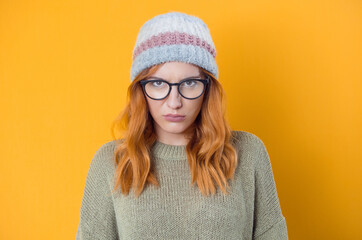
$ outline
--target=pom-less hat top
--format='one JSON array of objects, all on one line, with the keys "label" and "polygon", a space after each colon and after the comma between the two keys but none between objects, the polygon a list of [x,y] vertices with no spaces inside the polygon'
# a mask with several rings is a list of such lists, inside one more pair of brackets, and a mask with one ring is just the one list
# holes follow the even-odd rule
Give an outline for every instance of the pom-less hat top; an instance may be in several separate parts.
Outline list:
[{"label": "pom-less hat top", "polygon": [[135,46],[133,51],[131,71],[131,83],[141,71],[147,68],[164,62],[177,61],[189,63],[197,65],[207,70],[213,75],[215,79],[218,79],[218,68],[215,60],[216,54],[216,50],[207,25],[198,17],[179,12],[169,12],[164,14],[158,15],[147,21],[141,28],[138,34]]}]

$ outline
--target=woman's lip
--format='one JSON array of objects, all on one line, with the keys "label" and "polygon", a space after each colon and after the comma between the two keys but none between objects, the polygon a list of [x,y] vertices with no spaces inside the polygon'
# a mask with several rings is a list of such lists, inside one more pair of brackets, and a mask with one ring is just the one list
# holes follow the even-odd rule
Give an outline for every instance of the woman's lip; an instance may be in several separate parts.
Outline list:
[{"label": "woman's lip", "polygon": [[165,120],[173,122],[179,122],[184,120],[185,118],[185,116],[179,115],[164,115]]},{"label": "woman's lip", "polygon": [[185,117],[185,115],[172,114],[168,114],[163,116],[174,117]]}]

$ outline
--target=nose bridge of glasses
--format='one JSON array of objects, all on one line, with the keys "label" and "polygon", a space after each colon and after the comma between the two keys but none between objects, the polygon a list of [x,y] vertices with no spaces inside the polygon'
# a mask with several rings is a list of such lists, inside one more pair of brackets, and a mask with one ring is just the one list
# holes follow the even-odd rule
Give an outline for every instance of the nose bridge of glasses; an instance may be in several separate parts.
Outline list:
[{"label": "nose bridge of glasses", "polygon": [[172,86],[175,86],[177,87],[181,84],[179,83],[168,83],[168,84],[172,89]]},{"label": "nose bridge of glasses", "polygon": [[170,89],[169,90],[168,96],[169,95],[170,95],[172,91],[172,87],[175,86],[176,90],[175,88],[176,94],[179,98],[181,96],[179,96],[180,94],[179,89],[180,83],[168,83]]}]

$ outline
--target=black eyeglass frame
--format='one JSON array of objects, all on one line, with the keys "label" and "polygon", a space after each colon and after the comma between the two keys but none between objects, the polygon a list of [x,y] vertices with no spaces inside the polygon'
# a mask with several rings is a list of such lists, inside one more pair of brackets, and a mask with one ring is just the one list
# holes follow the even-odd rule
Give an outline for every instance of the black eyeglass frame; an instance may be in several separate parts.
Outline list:
[{"label": "black eyeglass frame", "polygon": [[[193,100],[199,98],[206,90],[210,81],[210,76],[207,75],[206,79],[202,79],[192,78],[185,79],[177,83],[170,83],[165,80],[161,79],[160,79],[140,80],[139,82],[142,86],[144,93],[150,98],[154,100],[162,100],[168,97],[172,89],[172,86],[177,86],[177,89],[180,95],[184,98],[189,100]],[[180,85],[185,82],[187,82],[188,81],[198,81],[202,82],[204,86],[203,90],[200,95],[194,98],[189,98],[184,96],[180,91]],[[169,90],[165,97],[161,98],[154,98],[148,95],[146,90],[145,89],[145,85],[149,82],[160,82],[158,81],[164,82],[169,85]]]}]

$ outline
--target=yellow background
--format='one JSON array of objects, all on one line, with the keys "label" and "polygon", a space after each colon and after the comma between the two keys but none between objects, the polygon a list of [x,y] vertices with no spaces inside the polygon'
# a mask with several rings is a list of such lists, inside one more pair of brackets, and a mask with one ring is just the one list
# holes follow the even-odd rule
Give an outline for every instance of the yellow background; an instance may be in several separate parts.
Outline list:
[{"label": "yellow background", "polygon": [[181,11],[198,16],[208,25],[216,47],[219,76],[227,94],[228,118],[234,130],[244,130],[255,134],[263,140],[270,155],[282,211],[286,218],[290,239],[362,239],[361,225],[362,213],[361,175],[362,57],[362,4],[360,0],[300,1],[281,0],[229,1],[126,1],[34,0],[22,1],[0,0],[0,7],[0,174],[1,204],[0,239],[74,239],[78,225],[80,206],[89,165],[96,150],[104,143],[111,140],[110,124],[124,106],[129,83],[132,54],[138,31],[144,22],[156,15],[170,11]]}]

